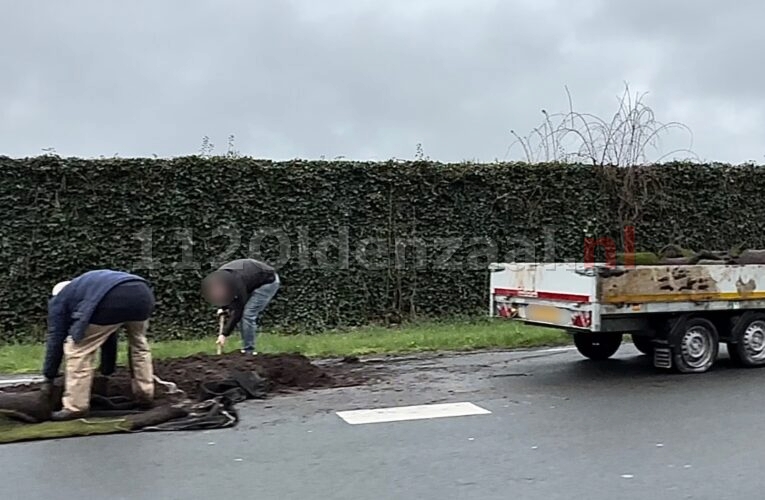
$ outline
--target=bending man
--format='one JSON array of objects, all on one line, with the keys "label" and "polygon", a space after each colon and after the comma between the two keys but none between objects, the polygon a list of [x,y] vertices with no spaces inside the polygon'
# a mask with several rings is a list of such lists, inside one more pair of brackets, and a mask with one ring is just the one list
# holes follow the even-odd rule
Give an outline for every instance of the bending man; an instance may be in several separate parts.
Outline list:
[{"label": "bending man", "polygon": [[241,332],[243,344],[242,354],[256,354],[255,347],[257,336],[257,320],[279,290],[280,280],[273,267],[253,259],[241,259],[227,263],[206,277],[202,284],[202,292],[207,301],[229,313],[222,333],[218,338],[218,344],[224,345],[228,337],[241,320]]},{"label": "bending man", "polygon": [[82,417],[88,413],[95,368],[94,363],[97,351],[108,342],[116,342],[116,332],[124,325],[128,333],[133,395],[141,406],[150,406],[154,396],[153,370],[150,349],[146,336],[149,319],[154,309],[155,301],[153,293],[147,281],[138,276],[118,271],[106,270],[98,270],[85,273],[69,282],[63,282],[56,285],[49,303],[46,354],[43,372],[47,382],[51,383],[57,375],[64,355],[66,359],[65,389],[62,410],[53,414],[53,420],[67,420]]}]

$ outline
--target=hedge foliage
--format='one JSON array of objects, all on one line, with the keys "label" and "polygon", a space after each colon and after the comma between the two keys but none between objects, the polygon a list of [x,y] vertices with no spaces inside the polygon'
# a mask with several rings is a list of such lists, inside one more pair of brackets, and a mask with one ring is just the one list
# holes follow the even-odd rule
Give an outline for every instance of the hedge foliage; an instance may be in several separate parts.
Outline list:
[{"label": "hedge foliage", "polygon": [[[0,319],[4,341],[22,340],[29,331],[44,328],[48,293],[54,283],[96,267],[133,271],[152,280],[158,300],[154,332],[164,336],[211,335],[215,330],[212,310],[199,296],[201,277],[226,260],[259,255],[277,264],[284,285],[264,319],[267,325],[306,331],[378,321],[398,322],[414,315],[436,317],[487,311],[487,262],[494,260],[582,260],[585,231],[618,239],[622,223],[616,213],[620,193],[603,183],[619,184],[624,171],[613,171],[607,176],[589,166],[506,164],[443,164],[419,161],[374,163],[293,161],[279,163],[249,159],[207,158],[82,160],[43,156],[26,159],[0,158]],[[646,168],[639,174],[652,177],[651,192],[642,194],[647,204],[635,224],[638,249],[652,250],[674,241],[692,248],[727,248],[738,242],[764,247],[765,204],[758,203],[760,193],[765,192],[765,169],[753,166],[671,164]],[[425,253],[399,246],[405,240],[420,241]],[[348,241],[349,253],[331,244],[331,239]],[[370,241],[377,239],[380,256],[374,259]],[[358,252],[367,243],[366,265]],[[256,243],[263,231],[272,234]]]}]

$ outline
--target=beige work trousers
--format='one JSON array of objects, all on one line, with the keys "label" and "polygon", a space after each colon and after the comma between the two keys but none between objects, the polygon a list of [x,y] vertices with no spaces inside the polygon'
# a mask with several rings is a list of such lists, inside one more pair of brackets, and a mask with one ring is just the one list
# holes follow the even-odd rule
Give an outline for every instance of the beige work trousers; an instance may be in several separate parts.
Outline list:
[{"label": "beige work trousers", "polygon": [[138,322],[129,322],[111,325],[89,325],[82,340],[76,343],[69,337],[65,344],[66,373],[65,378],[65,390],[63,398],[63,409],[74,412],[88,412],[90,405],[91,393],[95,371],[95,360],[97,353],[109,336],[124,325],[127,331],[129,346],[129,356],[132,379],[132,389],[134,398],[151,401],[154,395],[153,369],[150,348],[146,335],[149,320]]}]

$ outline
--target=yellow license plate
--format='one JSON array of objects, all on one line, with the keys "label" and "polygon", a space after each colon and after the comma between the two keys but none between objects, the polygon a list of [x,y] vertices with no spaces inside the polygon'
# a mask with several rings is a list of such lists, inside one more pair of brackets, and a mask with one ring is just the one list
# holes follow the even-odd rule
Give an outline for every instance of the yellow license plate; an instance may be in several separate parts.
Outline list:
[{"label": "yellow license plate", "polygon": [[561,320],[561,311],[557,308],[552,306],[530,305],[527,308],[527,320],[536,322],[556,324],[560,324]]}]

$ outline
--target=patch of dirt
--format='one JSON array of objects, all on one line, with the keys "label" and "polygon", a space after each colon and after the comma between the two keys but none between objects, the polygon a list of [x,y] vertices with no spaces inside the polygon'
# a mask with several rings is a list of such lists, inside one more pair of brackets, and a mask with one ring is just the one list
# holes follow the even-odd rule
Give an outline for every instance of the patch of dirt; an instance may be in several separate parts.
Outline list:
[{"label": "patch of dirt", "polygon": [[[372,369],[352,359],[314,364],[307,357],[296,354],[262,355],[248,356],[237,352],[220,355],[212,355],[200,354],[183,358],[154,360],[154,374],[164,381],[174,383],[191,398],[197,398],[201,383],[222,381],[228,379],[231,371],[253,371],[262,377],[271,381],[273,393],[287,393],[314,389],[347,387],[368,383]],[[94,381],[93,394],[110,397],[119,396],[132,398],[131,381],[129,369],[121,366],[115,373],[108,378],[97,376]],[[0,403],[3,393],[14,393],[36,391],[40,390],[41,384],[29,384],[22,386],[8,387],[0,390]],[[159,384],[155,384],[156,392],[155,403],[170,399],[167,388]]]},{"label": "patch of dirt", "polygon": [[[363,384],[366,378],[360,373],[341,363],[320,367],[302,355],[292,354],[248,356],[238,353],[233,353],[219,356],[200,354],[184,358],[155,361],[155,375],[165,381],[172,382],[188,394],[196,394],[201,383],[224,380],[232,370],[245,371],[253,371],[272,382],[274,392],[288,392],[313,389],[340,387]],[[129,380],[129,373],[124,369],[122,375]],[[118,372],[114,377],[118,377],[122,374]]]}]

